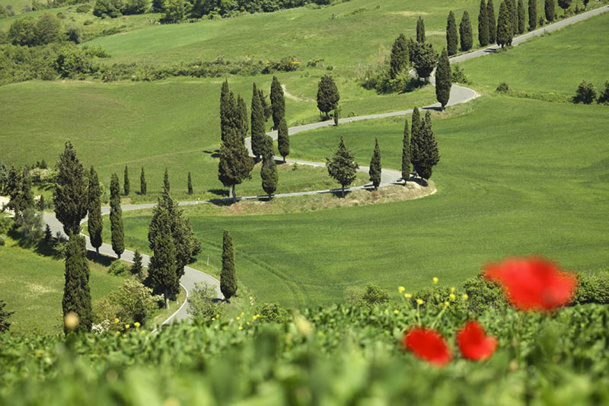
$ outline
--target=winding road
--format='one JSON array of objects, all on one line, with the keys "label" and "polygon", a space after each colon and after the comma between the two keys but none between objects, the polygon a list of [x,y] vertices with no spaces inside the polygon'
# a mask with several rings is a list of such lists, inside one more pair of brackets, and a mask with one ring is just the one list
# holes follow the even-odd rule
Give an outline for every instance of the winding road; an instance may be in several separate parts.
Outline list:
[{"label": "winding road", "polygon": [[[512,45],[516,46],[530,39],[609,11],[609,6],[604,6],[554,23],[514,38]],[[196,283],[205,282],[215,287],[219,298],[223,297],[220,291],[220,282],[215,278],[205,273],[190,267],[186,267],[184,275],[180,281],[188,296],[190,291],[194,288]],[[478,96],[474,90],[458,85],[452,85],[450,99],[447,106],[451,106],[471,101]],[[358,121],[401,116],[412,113],[412,109],[392,112],[339,119],[339,125]],[[495,45],[450,58],[451,63],[461,62],[496,52],[500,47]],[[328,120],[289,128],[289,136],[301,132],[334,125],[333,120]],[[402,182],[400,171],[382,169],[381,187]],[[63,234],[63,229],[53,213],[44,213],[44,222],[49,225],[53,234],[59,233]],[[187,301],[166,320],[161,324],[165,324],[188,318]],[[336,193],[341,189],[317,190],[316,191],[275,194],[275,198],[327,193]],[[155,204],[122,205],[122,211],[128,211],[153,208]],[[106,256],[116,258],[111,246],[104,243],[100,248],[100,253]],[[286,160],[289,162],[320,167],[324,167],[326,163],[295,160]],[[121,257],[124,261],[133,262],[134,251],[125,250]],[[207,203],[211,201],[187,201],[179,203],[183,206]],[[237,200],[246,200],[266,198],[266,195],[241,197]],[[143,265],[147,267],[151,257],[142,254]],[[437,103],[423,108],[424,109],[438,109],[441,104]],[[246,145],[251,154],[251,138],[246,138]],[[348,191],[363,189],[370,185],[344,189]],[[109,207],[102,207],[102,215],[109,215]],[[268,133],[273,139],[277,139],[277,131]],[[87,236],[87,249],[94,251]],[[367,173],[370,168],[361,166],[359,170]]]}]

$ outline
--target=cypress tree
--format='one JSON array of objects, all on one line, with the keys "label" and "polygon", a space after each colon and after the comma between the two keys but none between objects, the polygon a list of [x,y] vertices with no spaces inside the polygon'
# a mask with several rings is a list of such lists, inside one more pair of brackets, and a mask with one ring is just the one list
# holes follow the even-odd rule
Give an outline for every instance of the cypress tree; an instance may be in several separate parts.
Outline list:
[{"label": "cypress tree", "polygon": [[333,113],[333,117],[334,125],[337,126],[339,125],[339,106],[337,105],[334,109]]},{"label": "cypress tree", "polygon": [[461,47],[462,51],[467,51],[471,49],[473,45],[473,34],[470,20],[468,12],[464,11],[461,22],[459,27]]},{"label": "cypress tree", "polygon": [[428,110],[420,128],[420,133],[413,145],[414,152],[413,155],[417,160],[413,159],[413,165],[415,170],[420,177],[427,180],[431,177],[433,168],[439,161],[439,156],[437,144],[433,132],[431,122],[431,114]]},{"label": "cypress tree", "polygon": [[525,32],[526,28],[526,24],[525,22],[526,18],[526,14],[524,6],[523,0],[518,0],[518,32],[519,34],[523,34]]},{"label": "cypress tree", "polygon": [[34,208],[35,204],[34,195],[32,189],[31,177],[27,174],[24,174],[21,187],[22,191],[21,195],[22,197],[20,203],[19,211],[22,212],[27,209]]},{"label": "cypress tree", "polygon": [[188,194],[191,195],[194,193],[193,189],[191,176],[191,172],[188,172]]},{"label": "cypress tree", "polygon": [[138,276],[141,278],[143,270],[142,257],[138,250],[136,250],[134,254],[133,263],[133,264],[130,270],[131,274],[134,275]]},{"label": "cypress tree", "polygon": [[166,167],[164,174],[164,190],[168,192],[170,192],[170,185],[168,171]]},{"label": "cypress tree", "polygon": [[62,223],[64,231],[68,236],[80,233],[80,221],[86,216],[88,208],[87,180],[85,176],[85,170],[76,156],[76,151],[68,140],[65,145],[64,152],[60,155],[58,165],[58,172],[53,196],[56,218]]},{"label": "cypress tree", "polygon": [[396,77],[402,72],[406,71],[408,67],[409,61],[409,56],[408,45],[407,40],[404,34],[400,34],[395,40],[392,47],[390,58],[390,74],[392,78]]},{"label": "cypress tree", "polygon": [[415,144],[419,142],[421,124],[420,113],[417,107],[414,107],[412,115],[411,131],[410,152],[410,161],[413,165],[414,169],[414,163],[417,158],[416,154],[417,152],[414,147]]},{"label": "cypress tree", "polygon": [[11,166],[5,188],[5,192],[9,197],[9,202],[7,206],[9,209],[14,211],[17,216],[20,210],[22,197],[23,197],[23,181],[22,174],[13,166]]},{"label": "cypress tree", "polygon": [[504,0],[506,3],[507,8],[509,13],[512,31],[512,35],[513,35],[518,32],[517,10],[515,0]]},{"label": "cypress tree", "polygon": [[223,234],[222,268],[220,278],[220,286],[222,294],[227,302],[234,296],[237,290],[237,284],[233,248],[232,239],[230,233],[224,229]]},{"label": "cypress tree", "polygon": [[130,184],[129,179],[128,168],[129,167],[125,166],[124,175],[124,186],[123,184],[124,194],[126,196],[128,196],[130,192]]},{"label": "cypress tree", "polygon": [[449,56],[455,55],[458,51],[458,36],[455,17],[453,11],[450,11],[447,21],[446,35],[447,45],[447,49]]},{"label": "cypress tree", "polygon": [[247,111],[247,106],[244,100],[241,95],[238,95],[237,101],[238,121],[238,134],[242,137],[246,137],[249,130],[249,119]]},{"label": "cypress tree", "polygon": [[0,299],[0,333],[2,333],[8,331],[10,327],[11,323],[8,322],[9,317],[15,313],[5,310],[4,308],[6,305],[4,301]]},{"label": "cypress tree", "polygon": [[502,2],[500,8],[497,26],[497,44],[502,47],[511,45],[513,35],[512,28],[511,18],[507,3],[509,3],[509,0]]},{"label": "cypress tree", "polygon": [[99,249],[103,242],[102,236],[103,226],[101,207],[101,199],[102,191],[99,182],[98,175],[92,165],[90,171],[89,178],[88,201],[88,229],[91,245],[96,249],[96,253],[99,254]]},{"label": "cypress tree", "polygon": [[481,0],[480,5],[478,20],[478,33],[480,45],[483,47],[487,46],[489,43],[489,19],[487,13],[487,6],[485,0]]},{"label": "cypress tree", "polygon": [[273,126],[274,130],[278,128],[281,121],[285,116],[285,104],[284,93],[280,83],[275,75],[273,77],[270,95],[272,112]]},{"label": "cypress tree", "polygon": [[567,9],[569,8],[572,2],[572,0],[558,0],[558,5],[563,9],[564,13],[565,17],[566,15]]},{"label": "cypress tree", "polygon": [[263,89],[258,89],[258,93],[260,100],[260,101],[264,115],[264,121],[265,125],[267,120],[271,117],[272,113],[272,107],[267,103],[266,98],[264,94]]},{"label": "cypress tree", "polygon": [[124,251],[125,247],[124,244],[124,233],[122,217],[122,210],[120,202],[120,187],[118,177],[116,173],[114,173],[111,178],[110,191],[111,191],[110,204],[111,240],[113,250],[119,259]]},{"label": "cypress tree", "polygon": [[250,157],[244,143],[244,139],[238,135],[234,129],[228,135],[226,139],[223,143],[220,149],[220,156],[218,170],[218,177],[224,186],[231,188],[233,199],[236,200],[235,185],[242,183],[246,179],[251,179],[250,173],[253,168],[254,163]]},{"label": "cypress tree", "polygon": [[142,195],[146,195],[147,193],[147,183],[146,183],[144,167],[141,168],[140,183],[140,194]]},{"label": "cypress tree", "polygon": [[372,183],[375,190],[378,189],[381,182],[381,176],[382,172],[381,165],[381,154],[378,142],[378,139],[375,138],[375,148],[370,162],[369,171],[369,179]]},{"label": "cypress tree", "polygon": [[419,17],[417,21],[416,34],[417,32],[417,42],[421,44],[425,42],[425,29],[424,22],[422,18],[423,17]]},{"label": "cypress tree", "polygon": [[278,175],[277,166],[275,162],[274,158],[272,154],[266,154],[263,158],[261,169],[262,188],[269,196],[271,199],[277,188],[278,180]]},{"label": "cypress tree", "polygon": [[497,30],[496,25],[496,19],[494,10],[494,6],[492,0],[488,0],[487,5],[488,26],[489,34],[489,44],[493,44],[496,43],[496,34]]},{"label": "cypress tree", "polygon": [[401,170],[402,174],[402,178],[405,186],[410,176],[411,162],[411,151],[410,140],[409,127],[407,117],[405,121],[403,141],[402,162]]},{"label": "cypress tree", "polygon": [[341,184],[342,192],[342,197],[344,197],[344,189],[354,181],[356,177],[356,173],[359,166],[355,160],[355,156],[353,152],[346,148],[342,135],[338,148],[332,158],[326,158],[326,165],[329,175]]},{"label": "cypress tree", "polygon": [[266,153],[265,148],[265,142],[264,138],[265,134],[265,119],[263,105],[262,107],[260,96],[255,83],[253,85],[253,91],[251,113],[251,141],[252,151],[257,160]]},{"label": "cypress tree", "polygon": [[229,128],[232,124],[233,106],[231,102],[231,93],[229,89],[228,82],[229,81],[225,80],[222,85],[221,89],[220,104],[220,111],[221,133],[221,137],[223,141],[225,136],[228,126]]},{"label": "cypress tree", "polygon": [[448,102],[450,98],[450,93],[452,84],[451,79],[451,69],[447,51],[444,48],[439,59],[437,68],[436,73],[436,94],[438,102],[440,102],[443,110]]},{"label": "cypress tree", "polygon": [[[70,313],[74,313],[78,315],[79,321],[78,325],[74,331],[81,332],[90,332],[92,324],[92,313],[91,298],[89,284],[89,265],[86,258],[86,246],[84,237],[77,234],[72,234],[69,241],[66,246],[65,258],[65,279],[64,292],[62,302],[62,306],[64,318]],[[72,330],[64,326],[64,331],[66,334]]]},{"label": "cypress tree", "polygon": [[335,109],[338,104],[340,97],[337,87],[331,75],[323,75],[318,83],[317,102],[317,106],[320,112],[324,113],[327,120],[329,117],[329,112]]},{"label": "cypress tree", "polygon": [[[178,293],[179,289],[179,280],[176,273],[176,248],[172,237],[171,228],[171,223],[172,219],[167,209],[163,208],[157,209],[162,206],[160,203],[163,198],[161,195],[153,217],[153,221],[155,221],[157,226],[157,232],[151,240],[149,235],[150,245],[153,251],[153,255],[150,260],[149,267],[149,274],[155,288],[163,293],[165,301],[165,307],[169,309],[169,299]],[[169,194],[165,190],[164,195]]]},{"label": "cypress tree", "polygon": [[529,24],[529,30],[531,31],[535,29],[537,25],[537,11],[536,0],[529,0],[528,4]]},{"label": "cypress tree", "polygon": [[427,81],[436,66],[438,58],[437,54],[430,43],[421,44],[414,41],[414,49],[412,62],[417,74],[421,78],[423,78]]},{"label": "cypress tree", "polygon": [[555,9],[555,4],[554,0],[545,0],[545,2],[544,7],[546,20],[549,22],[553,22],[554,21]]},{"label": "cypress tree", "polygon": [[279,153],[283,158],[285,164],[286,161],[286,157],[290,154],[289,136],[287,124],[283,117],[278,128],[278,147]]},{"label": "cypress tree", "polygon": [[45,200],[44,195],[41,194],[38,203],[38,210],[42,212],[43,211],[44,211],[46,207],[46,203]]}]

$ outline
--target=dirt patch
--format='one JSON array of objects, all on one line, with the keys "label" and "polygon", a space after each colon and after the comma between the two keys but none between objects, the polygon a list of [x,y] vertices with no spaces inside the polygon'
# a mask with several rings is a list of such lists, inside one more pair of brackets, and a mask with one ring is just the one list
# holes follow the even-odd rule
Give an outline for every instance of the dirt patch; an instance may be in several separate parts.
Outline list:
[{"label": "dirt patch", "polygon": [[403,11],[399,11],[397,12],[393,12],[387,13],[393,15],[398,15],[406,17],[419,16],[427,15],[430,13],[425,12]]},{"label": "dirt patch", "polygon": [[285,85],[283,83],[281,86],[285,96],[289,99],[300,102],[314,103],[316,101],[312,99],[299,97],[289,93]]}]

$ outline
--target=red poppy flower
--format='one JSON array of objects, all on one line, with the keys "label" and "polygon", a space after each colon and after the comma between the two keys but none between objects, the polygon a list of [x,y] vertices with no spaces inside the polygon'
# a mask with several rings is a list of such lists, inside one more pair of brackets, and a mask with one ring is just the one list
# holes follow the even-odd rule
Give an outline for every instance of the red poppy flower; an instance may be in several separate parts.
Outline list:
[{"label": "red poppy flower", "polygon": [[497,341],[495,338],[487,336],[481,325],[476,321],[470,321],[457,333],[456,340],[464,358],[477,361],[485,360],[491,357],[497,346]]},{"label": "red poppy flower", "polygon": [[416,327],[409,330],[405,335],[403,342],[404,347],[416,355],[417,357],[437,366],[443,366],[447,364],[451,361],[452,357],[450,350],[440,334],[436,330]]},{"label": "red poppy flower", "polygon": [[538,258],[532,257],[530,258],[518,258],[508,259],[500,264],[490,264],[485,267],[484,276],[488,279],[501,284],[508,299],[514,306],[521,310],[543,311],[566,305],[570,302],[576,290],[578,280],[574,274],[562,271],[554,263]]}]

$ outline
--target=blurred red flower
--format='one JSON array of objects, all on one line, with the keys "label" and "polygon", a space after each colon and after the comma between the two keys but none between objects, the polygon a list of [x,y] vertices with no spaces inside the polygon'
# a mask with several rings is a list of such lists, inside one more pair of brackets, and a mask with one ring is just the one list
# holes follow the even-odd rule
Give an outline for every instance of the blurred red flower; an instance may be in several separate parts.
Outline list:
[{"label": "blurred red flower", "polygon": [[491,357],[497,346],[497,341],[495,338],[487,336],[486,333],[480,324],[476,321],[470,321],[456,334],[456,341],[464,358],[477,361],[485,360]]},{"label": "blurred red flower", "polygon": [[452,355],[449,349],[439,332],[435,330],[419,327],[415,327],[406,332],[403,342],[404,347],[416,355],[417,357],[437,366],[443,366],[449,363],[452,359]]},{"label": "blurred red flower", "polygon": [[499,264],[490,264],[485,266],[484,275],[487,279],[499,283],[503,288],[507,298],[517,309],[529,311],[545,311],[566,305],[570,302],[575,293],[577,285],[577,277],[572,273],[562,271],[555,263],[539,258],[531,257],[529,258],[515,258],[507,259]]}]

